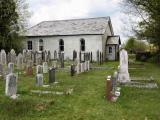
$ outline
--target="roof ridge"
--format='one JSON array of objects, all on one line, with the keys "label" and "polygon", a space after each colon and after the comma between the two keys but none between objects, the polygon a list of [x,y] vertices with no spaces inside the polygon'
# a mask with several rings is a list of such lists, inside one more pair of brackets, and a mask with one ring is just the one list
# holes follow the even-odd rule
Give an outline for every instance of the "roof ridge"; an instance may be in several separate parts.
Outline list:
[{"label": "roof ridge", "polygon": [[[100,18],[110,19],[110,17],[108,16],[106,17],[98,17],[84,18],[75,18],[71,19],[57,20],[53,20],[43,21],[39,23],[39,24],[44,22],[52,22],[65,21],[72,21],[79,20],[83,20],[96,19],[102,19]],[[38,24],[37,24],[37,25],[38,25]]]}]

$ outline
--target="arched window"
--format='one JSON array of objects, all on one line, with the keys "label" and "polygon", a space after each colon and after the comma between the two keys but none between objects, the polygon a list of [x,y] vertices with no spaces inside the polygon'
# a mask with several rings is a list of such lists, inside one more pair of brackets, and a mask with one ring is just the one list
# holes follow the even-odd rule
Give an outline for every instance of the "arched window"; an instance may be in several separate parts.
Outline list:
[{"label": "arched window", "polygon": [[32,50],[32,41],[27,41],[28,50]]},{"label": "arched window", "polygon": [[80,49],[81,51],[85,51],[85,41],[86,40],[82,39],[80,41]]},{"label": "arched window", "polygon": [[112,47],[109,47],[109,53],[112,53]]},{"label": "arched window", "polygon": [[60,39],[59,42],[59,49],[60,51],[64,51],[64,43],[63,39]]},{"label": "arched window", "polygon": [[43,40],[41,38],[39,41],[39,51],[43,51],[44,49]]}]

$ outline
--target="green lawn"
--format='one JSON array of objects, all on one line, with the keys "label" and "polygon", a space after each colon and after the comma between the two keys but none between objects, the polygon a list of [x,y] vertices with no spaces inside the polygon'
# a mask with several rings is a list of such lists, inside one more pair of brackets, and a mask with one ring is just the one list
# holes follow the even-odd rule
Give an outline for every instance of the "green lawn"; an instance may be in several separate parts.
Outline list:
[{"label": "green lawn", "polygon": [[[108,62],[102,65],[104,66],[115,67],[111,70],[96,70],[77,75],[71,78],[69,73],[56,72],[56,79],[59,83],[55,85],[51,85],[49,88],[35,87],[35,76],[31,76],[31,77],[23,75],[19,76],[18,85],[18,93],[21,96],[16,100],[12,100],[4,96],[5,87],[5,83],[2,79],[0,82],[0,120],[145,120],[145,118],[148,120],[160,120],[160,88],[156,89],[141,89],[136,88],[122,87],[121,91],[121,95],[116,103],[110,103],[104,99],[105,81],[106,76],[112,74],[118,66],[118,62]],[[153,76],[156,80],[156,81],[160,86],[160,66],[155,65],[148,63],[144,63],[144,69],[132,69],[129,71],[131,76],[142,77],[142,76],[147,77]],[[64,95],[60,96],[48,94],[46,95],[42,95],[34,94],[29,91],[34,90],[44,90],[61,91],[65,91],[70,88],[75,89],[71,95]],[[45,84],[47,84],[47,75],[45,75]],[[135,67],[133,64],[131,67]],[[143,67],[141,66],[135,66],[138,67]]]}]

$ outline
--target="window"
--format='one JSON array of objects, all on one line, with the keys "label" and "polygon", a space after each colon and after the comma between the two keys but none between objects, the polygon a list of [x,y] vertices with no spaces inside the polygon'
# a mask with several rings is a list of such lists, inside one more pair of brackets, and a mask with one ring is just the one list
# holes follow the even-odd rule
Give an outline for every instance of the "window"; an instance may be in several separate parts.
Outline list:
[{"label": "window", "polygon": [[80,41],[80,49],[81,51],[85,51],[85,41],[86,40],[82,39]]},{"label": "window", "polygon": [[39,51],[43,51],[44,49],[43,44],[43,40],[41,38],[39,41]]},{"label": "window", "polygon": [[60,39],[59,44],[59,49],[60,51],[64,51],[64,43],[63,39]]},{"label": "window", "polygon": [[29,41],[27,42],[28,46],[28,50],[32,50],[32,41]]},{"label": "window", "polygon": [[112,47],[109,47],[109,53],[112,53]]}]

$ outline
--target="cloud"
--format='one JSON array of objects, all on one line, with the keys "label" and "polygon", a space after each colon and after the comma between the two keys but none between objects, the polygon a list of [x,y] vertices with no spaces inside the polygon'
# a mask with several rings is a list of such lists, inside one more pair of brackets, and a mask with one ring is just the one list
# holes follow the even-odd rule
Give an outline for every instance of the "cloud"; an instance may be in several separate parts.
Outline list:
[{"label": "cloud", "polygon": [[32,26],[42,21],[54,20],[71,19],[76,18],[80,18],[95,17],[110,16],[112,21],[113,26],[115,33],[116,34],[120,34],[121,36],[125,36],[122,34],[123,32],[121,27],[123,27],[123,23],[121,19],[123,19],[124,15],[120,12],[120,8],[119,4],[120,4],[122,0],[28,0],[29,4],[30,5],[29,10],[33,13],[31,18],[30,19],[30,26]]}]

